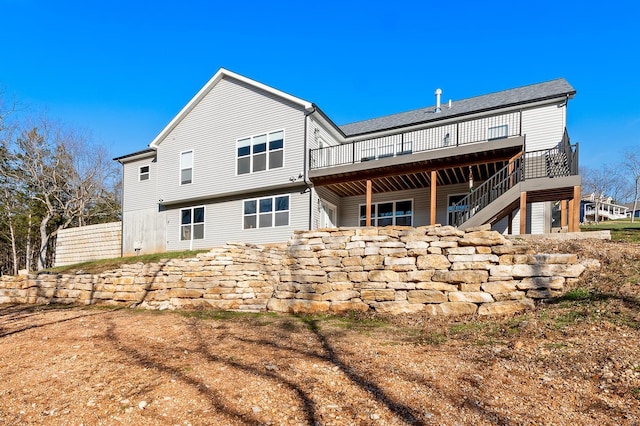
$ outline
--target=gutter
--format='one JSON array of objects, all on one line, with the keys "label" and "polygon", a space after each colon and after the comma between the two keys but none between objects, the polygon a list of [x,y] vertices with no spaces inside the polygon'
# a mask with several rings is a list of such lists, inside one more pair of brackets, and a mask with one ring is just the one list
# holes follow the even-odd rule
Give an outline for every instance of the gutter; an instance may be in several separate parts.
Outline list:
[{"label": "gutter", "polygon": [[312,231],[313,215],[313,192],[311,189],[311,183],[308,179],[308,151],[309,153],[308,144],[308,119],[310,115],[317,111],[317,107],[313,104],[312,105],[313,109],[304,113],[304,149],[303,180],[307,189],[309,189],[309,222],[308,229]]}]

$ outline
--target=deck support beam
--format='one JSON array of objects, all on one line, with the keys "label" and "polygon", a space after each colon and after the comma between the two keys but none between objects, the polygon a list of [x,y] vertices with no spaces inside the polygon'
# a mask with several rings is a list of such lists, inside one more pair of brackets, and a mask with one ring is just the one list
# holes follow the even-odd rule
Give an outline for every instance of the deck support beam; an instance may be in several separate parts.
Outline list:
[{"label": "deck support beam", "polygon": [[580,214],[580,200],[581,186],[574,186],[574,191],[573,198],[569,202],[569,232],[579,232],[580,230],[579,226]]},{"label": "deck support beam", "polygon": [[527,216],[527,193],[525,192],[521,192],[520,201],[520,235],[522,235],[526,234]]},{"label": "deck support beam", "polygon": [[437,171],[433,170],[431,172],[430,205],[430,225],[436,225],[436,197],[437,175]]},{"label": "deck support beam", "polygon": [[563,229],[568,226],[567,219],[567,200],[561,200],[560,205],[561,220],[560,223],[561,229]]},{"label": "deck support beam", "polygon": [[371,218],[372,190],[372,181],[367,179],[366,184],[366,220],[365,225],[368,227],[372,226],[371,225]]}]

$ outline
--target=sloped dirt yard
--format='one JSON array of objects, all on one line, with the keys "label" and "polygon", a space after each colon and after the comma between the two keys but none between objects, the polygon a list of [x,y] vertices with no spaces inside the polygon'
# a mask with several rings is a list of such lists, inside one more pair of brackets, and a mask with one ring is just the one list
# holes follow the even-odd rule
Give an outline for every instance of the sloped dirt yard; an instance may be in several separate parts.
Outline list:
[{"label": "sloped dirt yard", "polygon": [[591,242],[539,243],[543,251],[576,251],[583,257],[599,258],[603,268],[586,274],[565,297],[522,315],[503,318],[472,318],[438,319],[415,316],[393,318],[368,315],[333,317],[200,312],[153,312],[128,309],[51,306],[0,306],[0,424],[7,425],[242,425],[398,425],[402,424],[447,425],[639,425],[640,413],[640,246],[617,243]]}]

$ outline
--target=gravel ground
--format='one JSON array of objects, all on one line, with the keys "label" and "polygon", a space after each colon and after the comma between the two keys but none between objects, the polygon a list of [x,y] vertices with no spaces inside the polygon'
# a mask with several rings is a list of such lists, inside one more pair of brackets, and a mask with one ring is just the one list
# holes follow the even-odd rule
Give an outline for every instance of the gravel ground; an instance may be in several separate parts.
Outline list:
[{"label": "gravel ground", "polygon": [[294,425],[591,425],[639,425],[640,414],[640,246],[607,242],[571,242],[567,243],[538,243],[541,251],[573,251],[601,261],[602,269],[586,273],[568,296],[521,315],[502,318],[465,318],[445,319],[410,316],[384,317],[368,314],[340,317],[221,313],[202,311],[178,312],[156,312],[127,309],[50,306],[0,306],[0,424],[7,425],[230,425],[249,424]]}]

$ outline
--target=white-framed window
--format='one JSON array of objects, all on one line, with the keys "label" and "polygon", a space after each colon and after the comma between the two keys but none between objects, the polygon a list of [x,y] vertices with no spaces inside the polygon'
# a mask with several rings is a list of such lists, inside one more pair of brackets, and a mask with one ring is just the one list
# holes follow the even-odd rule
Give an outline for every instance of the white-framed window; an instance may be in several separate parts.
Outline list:
[{"label": "white-framed window", "polygon": [[[406,226],[412,226],[413,220],[413,199],[405,200],[374,203],[371,204],[371,226],[387,226],[391,225]],[[366,226],[366,204],[359,205],[359,222],[360,226]]]},{"label": "white-framed window", "polygon": [[289,226],[290,198],[289,194],[251,199],[243,200],[243,229],[265,228],[270,227],[285,226]]},{"label": "white-framed window", "polygon": [[502,124],[504,125],[493,126],[488,128],[487,133],[487,140],[506,138],[508,137],[508,124]]},{"label": "white-framed window", "polygon": [[180,153],[180,184],[183,185],[192,183],[193,179],[193,150],[185,151]]},{"label": "white-framed window", "polygon": [[270,132],[236,140],[237,152],[237,175],[252,173],[272,169],[284,167],[284,130]]},{"label": "white-framed window", "polygon": [[185,208],[180,210],[181,221],[180,222],[180,240],[184,241],[204,239],[205,210],[205,206],[196,206],[198,207]]},{"label": "white-framed window", "polygon": [[148,165],[144,165],[146,166],[140,166],[139,169],[139,181],[144,181],[149,180],[150,176],[150,166]]}]

